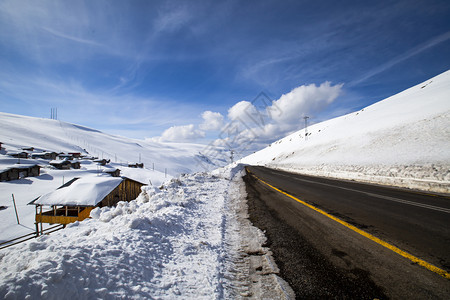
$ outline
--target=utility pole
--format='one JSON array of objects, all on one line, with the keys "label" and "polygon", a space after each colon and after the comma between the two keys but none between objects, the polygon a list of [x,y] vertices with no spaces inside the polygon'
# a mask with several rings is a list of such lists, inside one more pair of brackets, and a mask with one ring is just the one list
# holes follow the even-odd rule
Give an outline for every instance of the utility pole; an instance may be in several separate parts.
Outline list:
[{"label": "utility pole", "polygon": [[307,127],[307,121],[309,117],[307,116],[302,117],[304,118],[305,122],[305,140],[307,140],[307,134],[308,136]]}]

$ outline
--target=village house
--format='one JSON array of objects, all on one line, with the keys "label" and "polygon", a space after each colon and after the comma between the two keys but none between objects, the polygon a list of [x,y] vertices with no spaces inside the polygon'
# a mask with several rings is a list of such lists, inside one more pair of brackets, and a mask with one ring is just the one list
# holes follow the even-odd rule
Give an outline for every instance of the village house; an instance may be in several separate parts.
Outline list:
[{"label": "village house", "polygon": [[102,170],[102,172],[110,175],[113,177],[120,177],[120,171],[121,173],[120,169],[114,168],[106,168]]},{"label": "village house", "polygon": [[78,161],[72,161],[71,163],[71,167],[74,169],[80,169],[81,167],[81,163]]},{"label": "village house", "polygon": [[51,160],[55,160],[58,155],[56,152],[43,152],[41,153],[33,153],[31,156],[31,158],[35,159],[39,158],[42,159]]},{"label": "village house", "polygon": [[80,169],[81,167],[81,165],[79,161],[61,160],[54,160],[49,162],[49,164],[54,167],[61,170],[67,170],[72,168],[75,169]]},{"label": "village house", "polygon": [[71,152],[67,153],[72,156],[74,158],[80,158],[81,157],[81,153],[77,152],[73,152],[69,153]]},{"label": "village house", "polygon": [[52,162],[51,160],[49,164],[54,167],[61,170],[67,170],[71,168],[72,164],[70,160],[53,160]]},{"label": "village house", "polygon": [[33,164],[35,165],[23,164],[17,164],[0,170],[0,181],[8,181],[17,180],[21,178],[30,177],[36,177],[40,175],[40,166]]},{"label": "village house", "polygon": [[74,157],[70,154],[67,154],[62,153],[58,154],[58,159],[61,160],[73,160]]},{"label": "village house", "polygon": [[136,163],[134,164],[130,163],[129,162],[128,167],[133,168],[143,168],[144,166],[144,164],[142,163]]},{"label": "village house", "polygon": [[27,159],[29,155],[28,153],[23,151],[21,152],[9,152],[9,150],[7,154],[12,157],[17,158]]},{"label": "village house", "polygon": [[[61,224],[65,225],[77,221],[81,221],[90,217],[90,213],[95,207],[115,206],[120,201],[130,201],[136,199],[141,192],[141,188],[144,184],[125,177],[94,176],[89,177],[75,178],[53,192],[44,195],[29,203],[36,206],[36,229],[39,233],[39,225],[42,233],[42,223]],[[44,206],[52,208],[47,211],[43,211]]]},{"label": "village house", "polygon": [[94,162],[100,164],[98,165],[104,166],[108,163],[110,163],[110,160],[108,159],[109,160],[105,159],[95,159]]}]

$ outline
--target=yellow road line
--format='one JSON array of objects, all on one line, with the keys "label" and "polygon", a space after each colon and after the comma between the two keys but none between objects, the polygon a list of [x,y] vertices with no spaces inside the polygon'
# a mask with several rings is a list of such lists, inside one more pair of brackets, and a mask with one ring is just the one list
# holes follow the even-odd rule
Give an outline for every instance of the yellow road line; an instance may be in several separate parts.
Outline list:
[{"label": "yellow road line", "polygon": [[435,266],[410,254],[380,239],[350,224],[332,215],[289,194],[275,187],[264,181],[252,173],[246,168],[247,172],[264,184],[275,190],[296,201],[333,220],[337,222],[359,234],[381,245],[419,265],[435,273],[436,273],[445,278],[450,279],[450,273]]}]

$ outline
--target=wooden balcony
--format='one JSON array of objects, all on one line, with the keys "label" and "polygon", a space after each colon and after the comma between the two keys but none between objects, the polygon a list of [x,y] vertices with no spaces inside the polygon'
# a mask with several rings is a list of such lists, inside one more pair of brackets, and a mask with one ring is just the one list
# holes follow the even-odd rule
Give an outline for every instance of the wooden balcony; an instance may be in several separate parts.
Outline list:
[{"label": "wooden balcony", "polygon": [[63,207],[61,208],[54,208],[53,210],[44,212],[36,213],[36,217],[35,219],[37,223],[63,224],[64,225],[77,221],[81,221],[89,217],[91,210],[95,207]]}]

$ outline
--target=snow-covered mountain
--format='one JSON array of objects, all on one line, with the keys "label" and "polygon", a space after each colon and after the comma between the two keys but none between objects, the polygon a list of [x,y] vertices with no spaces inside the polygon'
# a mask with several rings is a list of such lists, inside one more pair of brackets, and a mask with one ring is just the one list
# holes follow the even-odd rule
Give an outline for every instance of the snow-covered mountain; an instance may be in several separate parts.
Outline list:
[{"label": "snow-covered mountain", "polygon": [[109,159],[113,162],[122,163],[142,161],[146,167],[163,172],[167,169],[168,173],[174,176],[184,173],[188,173],[196,171],[203,171],[206,166],[213,168],[217,165],[224,165],[226,161],[220,161],[221,155],[217,156],[219,160],[213,162],[205,160],[200,153],[206,145],[181,143],[161,143],[148,140],[138,140],[107,134],[97,130],[57,120],[29,117],[4,113],[0,113],[0,141],[7,150],[15,150],[24,147],[32,147],[43,150],[59,152],[78,152],[102,158]]},{"label": "snow-covered mountain", "polygon": [[241,160],[242,163],[267,166],[308,174],[366,181],[399,186],[444,192],[450,192],[450,70],[431,79],[356,112],[310,126],[275,142],[268,147]]}]

